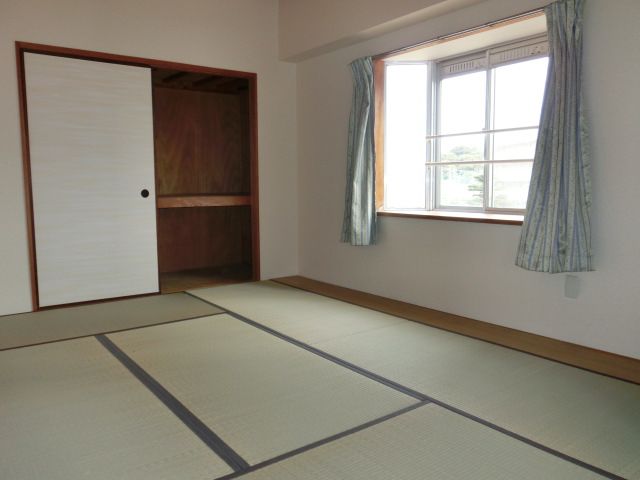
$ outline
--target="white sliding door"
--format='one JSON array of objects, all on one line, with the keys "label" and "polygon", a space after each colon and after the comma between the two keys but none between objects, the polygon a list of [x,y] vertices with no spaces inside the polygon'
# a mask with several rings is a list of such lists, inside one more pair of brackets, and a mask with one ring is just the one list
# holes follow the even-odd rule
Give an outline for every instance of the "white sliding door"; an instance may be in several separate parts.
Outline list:
[{"label": "white sliding door", "polygon": [[154,292],[158,290],[151,72],[146,68],[30,53],[24,53],[25,70],[39,306],[45,306]]}]

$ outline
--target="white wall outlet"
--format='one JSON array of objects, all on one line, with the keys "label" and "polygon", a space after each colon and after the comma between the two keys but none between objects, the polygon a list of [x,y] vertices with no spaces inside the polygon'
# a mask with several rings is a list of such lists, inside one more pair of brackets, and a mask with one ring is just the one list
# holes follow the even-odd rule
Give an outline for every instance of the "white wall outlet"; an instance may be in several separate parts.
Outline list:
[{"label": "white wall outlet", "polygon": [[579,296],[579,277],[574,275],[566,275],[565,278],[564,294],[566,298],[570,298],[575,299]]}]

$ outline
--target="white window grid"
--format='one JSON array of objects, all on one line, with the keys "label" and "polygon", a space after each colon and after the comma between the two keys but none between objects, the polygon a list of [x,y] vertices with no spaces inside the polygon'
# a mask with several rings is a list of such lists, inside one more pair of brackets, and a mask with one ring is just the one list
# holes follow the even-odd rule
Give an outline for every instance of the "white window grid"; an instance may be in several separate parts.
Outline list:
[{"label": "white window grid", "polygon": [[[548,43],[545,36],[493,47],[486,50],[452,58],[432,62],[430,70],[433,76],[430,82],[430,88],[437,101],[435,110],[428,126],[430,134],[425,137],[429,143],[426,174],[428,183],[426,204],[429,210],[448,210],[477,212],[522,214],[524,209],[495,208],[490,205],[493,194],[493,164],[533,163],[533,159],[508,159],[492,160],[494,134],[504,132],[537,130],[539,125],[498,129],[493,128],[493,103],[495,92],[494,68],[505,65],[548,56]],[[440,83],[442,79],[473,72],[476,71],[486,71],[485,116],[485,125],[482,130],[449,134],[437,134],[440,112]],[[455,165],[475,165],[484,165],[483,188],[483,205],[479,207],[465,207],[444,205],[439,201],[441,188],[437,171],[438,166]],[[472,135],[475,134],[484,134],[484,159],[476,161],[461,161],[445,162],[439,161],[439,144],[438,139],[450,137]]]},{"label": "white window grid", "polygon": [[[512,209],[491,207],[490,202],[493,195],[492,165],[497,164],[532,163],[534,159],[510,159],[494,160],[490,159],[493,148],[493,135],[497,133],[538,129],[539,125],[497,129],[493,128],[493,88],[494,84],[493,69],[496,67],[548,56],[548,45],[547,36],[543,35],[496,46],[462,55],[430,61],[416,62],[391,62],[387,64],[427,64],[427,110],[430,114],[427,119],[427,134],[424,140],[428,142],[425,176],[426,192],[425,206],[427,211],[434,210],[481,213],[522,214],[525,209]],[[444,78],[465,74],[474,71],[485,71],[487,76],[486,82],[485,111],[485,126],[482,130],[447,134],[437,134],[440,110],[439,82]],[[440,187],[436,167],[451,165],[473,165],[484,164],[483,207],[466,207],[442,205],[439,201]],[[484,134],[484,159],[476,161],[438,161],[438,139],[459,136],[474,135]],[[438,101],[435,108],[430,108],[434,98]]]}]

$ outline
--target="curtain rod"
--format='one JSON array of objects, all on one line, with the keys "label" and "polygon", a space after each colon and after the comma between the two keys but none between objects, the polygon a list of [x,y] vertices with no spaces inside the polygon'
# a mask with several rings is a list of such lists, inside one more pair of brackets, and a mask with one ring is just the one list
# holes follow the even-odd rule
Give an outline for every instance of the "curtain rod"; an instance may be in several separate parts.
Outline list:
[{"label": "curtain rod", "polygon": [[372,56],[373,60],[379,60],[404,53],[430,46],[437,43],[441,43],[463,37],[473,33],[477,33],[482,30],[489,29],[500,24],[522,21],[528,17],[536,17],[544,14],[544,7],[540,7],[529,11],[523,12],[519,14],[507,17],[453,33],[444,35],[412,45],[399,48]]}]

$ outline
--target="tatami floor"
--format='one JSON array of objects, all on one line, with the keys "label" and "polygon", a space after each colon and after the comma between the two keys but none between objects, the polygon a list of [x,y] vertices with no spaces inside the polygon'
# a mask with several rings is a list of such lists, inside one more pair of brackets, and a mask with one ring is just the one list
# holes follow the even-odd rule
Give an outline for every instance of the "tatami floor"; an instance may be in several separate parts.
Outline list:
[{"label": "tatami floor", "polygon": [[640,386],[437,329],[272,282],[263,282],[207,288],[181,293],[0,317],[0,478],[5,479],[288,479],[473,480],[640,478]]}]

